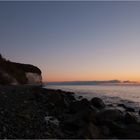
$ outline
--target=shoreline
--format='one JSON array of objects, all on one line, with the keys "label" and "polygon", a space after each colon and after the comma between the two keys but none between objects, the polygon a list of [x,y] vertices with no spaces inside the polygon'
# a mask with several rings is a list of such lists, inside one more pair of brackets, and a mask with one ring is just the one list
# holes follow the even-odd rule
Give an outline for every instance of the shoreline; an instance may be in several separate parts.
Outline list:
[{"label": "shoreline", "polygon": [[[102,99],[107,104],[113,104],[117,106],[119,104],[126,104],[124,105],[132,108],[134,108],[138,111],[140,108],[140,102],[136,101],[135,101],[132,99],[126,99],[122,97],[116,95],[116,96],[100,94],[101,93],[103,92],[101,90],[100,93],[86,90],[84,88],[84,92],[82,89],[80,91],[79,89],[77,90],[70,88],[70,90],[68,85],[68,89],[63,88],[63,85],[61,89],[61,86],[56,86],[58,88],[54,88],[56,87],[54,86],[50,85],[52,86],[43,86],[43,88],[48,89],[53,89],[58,90],[56,89],[62,90],[66,92],[74,92],[75,94],[75,95],[79,96],[83,96],[83,98],[85,98],[89,100],[90,100],[94,97],[97,97]],[[96,86],[100,86],[102,85],[98,85]],[[81,86],[80,84],[79,86]],[[73,87],[72,85],[71,87]],[[86,85],[85,86],[86,88]],[[121,94],[121,91],[120,92]]]},{"label": "shoreline", "polygon": [[111,104],[107,105],[101,98],[95,97],[90,100],[90,101],[83,97],[75,98],[76,93],[59,90],[48,89],[36,86],[26,86],[0,86],[0,138],[3,139],[7,138],[16,139],[24,139],[28,138],[35,139],[74,139],[98,139],[98,138],[102,139],[106,138],[107,139],[118,138],[116,139],[131,138],[140,138],[140,119],[139,112],[133,108],[129,108],[123,104],[118,104],[116,107]]}]

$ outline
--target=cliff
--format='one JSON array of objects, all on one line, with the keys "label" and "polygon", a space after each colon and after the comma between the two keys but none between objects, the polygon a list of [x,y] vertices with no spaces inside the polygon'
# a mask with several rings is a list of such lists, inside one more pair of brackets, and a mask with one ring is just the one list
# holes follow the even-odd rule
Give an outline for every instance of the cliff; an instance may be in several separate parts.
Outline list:
[{"label": "cliff", "polygon": [[42,82],[41,70],[37,67],[29,64],[24,64],[12,62],[8,60],[7,60],[0,55],[0,85],[10,85],[27,84],[41,84]]}]

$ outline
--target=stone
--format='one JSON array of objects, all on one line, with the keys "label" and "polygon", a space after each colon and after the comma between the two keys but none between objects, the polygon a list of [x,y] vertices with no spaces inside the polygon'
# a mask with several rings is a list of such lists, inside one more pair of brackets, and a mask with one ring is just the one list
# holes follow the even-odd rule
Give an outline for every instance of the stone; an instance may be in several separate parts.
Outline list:
[{"label": "stone", "polygon": [[121,107],[125,108],[126,106],[123,104],[118,104],[119,107]]},{"label": "stone", "polygon": [[88,123],[90,124],[85,125],[85,127],[81,128],[78,132],[77,137],[80,139],[96,139],[100,137],[100,131],[98,127],[92,123]]},{"label": "stone", "polygon": [[96,120],[96,112],[97,114],[96,110],[97,112],[96,108],[94,111],[94,108],[84,108],[83,110],[79,110],[78,112],[71,114],[64,114],[64,116],[62,118],[61,125],[63,130],[76,131],[80,129],[80,128],[84,128],[87,123],[92,123],[90,122],[94,123],[98,122]]},{"label": "stone", "polygon": [[102,110],[98,113],[97,113],[96,117],[98,121],[98,122],[102,123],[106,121],[113,121],[118,120],[123,118],[123,114],[120,110],[116,109],[105,109],[103,110]]},{"label": "stone", "polygon": [[140,116],[140,109],[138,113]]},{"label": "stone", "polygon": [[113,127],[110,129],[112,130],[114,135],[115,135],[120,139],[140,139],[140,124],[129,124],[124,126],[126,127],[119,127],[119,125],[117,125],[114,123]]},{"label": "stone", "polygon": [[96,123],[96,116],[97,112],[98,112],[96,108],[87,108],[83,110],[82,110],[77,113],[76,113],[75,117],[76,115],[77,119],[81,119],[83,121],[87,123],[92,122]]},{"label": "stone", "polygon": [[65,131],[71,131],[69,132],[77,131],[86,124],[82,121],[80,120],[82,119],[77,119],[77,117],[72,115],[68,116],[64,119],[66,120],[61,121],[60,124],[62,130]]},{"label": "stone", "polygon": [[69,109],[70,112],[73,113],[79,112],[81,110],[85,110],[87,108],[91,108],[90,103],[87,99],[81,99],[83,100],[73,102],[70,104]]},{"label": "stone", "polygon": [[135,114],[133,113],[127,112],[125,115],[125,121],[127,124],[136,123],[137,123],[137,118]]},{"label": "stone", "polygon": [[101,109],[105,108],[105,103],[102,101],[103,100],[97,97],[95,97],[90,100],[92,101],[90,101],[93,106],[99,109]]},{"label": "stone", "polygon": [[101,126],[101,130],[103,134],[103,135],[108,136],[110,135],[110,131],[109,127],[105,126]]},{"label": "stone", "polygon": [[124,110],[131,112],[135,112],[135,109],[131,107],[124,104],[119,104],[117,105],[126,109]]}]

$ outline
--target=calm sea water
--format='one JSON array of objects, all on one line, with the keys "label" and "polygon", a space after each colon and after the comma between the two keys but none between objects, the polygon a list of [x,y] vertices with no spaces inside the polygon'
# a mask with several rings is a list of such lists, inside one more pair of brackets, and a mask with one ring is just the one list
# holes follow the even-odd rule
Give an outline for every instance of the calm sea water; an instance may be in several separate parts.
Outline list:
[{"label": "calm sea water", "polygon": [[136,107],[134,108],[139,108],[140,106],[140,86],[130,85],[94,85],[86,86],[88,85],[82,86],[84,85],[76,86],[71,85],[69,86],[64,86],[46,85],[45,88],[54,89],[60,89],[62,90],[75,92],[76,94],[84,97],[90,100],[91,98],[95,97],[99,97],[103,99],[106,103],[113,103],[117,104],[119,103],[123,103],[129,106]]}]

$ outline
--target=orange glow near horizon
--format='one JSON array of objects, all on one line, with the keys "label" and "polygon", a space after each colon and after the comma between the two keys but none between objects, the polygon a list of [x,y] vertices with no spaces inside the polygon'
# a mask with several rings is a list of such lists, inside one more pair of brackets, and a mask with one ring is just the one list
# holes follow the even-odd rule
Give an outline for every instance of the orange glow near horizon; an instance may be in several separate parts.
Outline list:
[{"label": "orange glow near horizon", "polygon": [[118,74],[114,75],[108,75],[110,74],[106,75],[99,74],[97,75],[98,74],[93,75],[89,75],[85,74],[81,75],[71,74],[71,75],[69,74],[68,76],[64,75],[50,75],[46,74],[46,76],[44,73],[43,78],[43,82],[55,82],[70,81],[87,81],[102,80],[114,80],[127,81],[127,80],[131,81],[140,82],[140,76],[136,75],[138,74],[132,75],[123,74],[121,75]]},{"label": "orange glow near horizon", "polygon": [[24,2],[20,3],[17,1],[12,4],[9,2],[1,2],[0,13],[1,20],[0,27],[0,52],[3,56],[11,61],[34,65],[41,69],[42,73],[43,81],[83,81],[106,80],[115,80],[113,79],[124,81],[128,80],[131,81],[136,81],[140,82],[140,14],[140,1],[127,2],[120,1],[116,2],[112,1],[85,1],[84,3],[80,1],[76,2],[68,1],[69,2],[60,1],[62,2],[40,1],[38,5],[34,2]]}]

